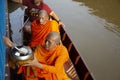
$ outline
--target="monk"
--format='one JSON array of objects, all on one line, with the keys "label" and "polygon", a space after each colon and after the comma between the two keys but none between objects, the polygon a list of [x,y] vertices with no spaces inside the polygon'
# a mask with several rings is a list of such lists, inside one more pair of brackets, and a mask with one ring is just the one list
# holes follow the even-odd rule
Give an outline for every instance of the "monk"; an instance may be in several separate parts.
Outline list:
[{"label": "monk", "polygon": [[40,10],[39,14],[38,19],[37,19],[32,22],[31,29],[31,33],[32,35],[31,40],[29,45],[30,47],[34,47],[38,45],[39,44],[43,44],[45,40],[46,34],[47,36],[49,32],[54,31],[59,32],[59,26],[57,22],[53,20],[51,20],[50,22],[48,13],[44,10]]},{"label": "monk", "polygon": [[27,10],[25,11],[28,13],[26,13],[29,18],[29,20],[25,26],[24,25],[24,30],[29,33],[30,33],[30,25],[32,21],[33,23],[33,19],[34,21],[37,17],[38,18],[39,11],[42,10],[46,10],[49,15],[50,16],[54,19],[60,24],[58,25],[65,26],[64,24],[60,19],[56,13],[43,1],[45,0],[10,0],[18,3],[19,3],[25,6],[27,6]]},{"label": "monk", "polygon": [[[67,76],[64,69],[64,64],[68,59],[69,57],[67,49],[61,44],[60,43],[60,36],[58,32],[50,32],[47,36],[45,41],[43,45],[39,45],[36,49],[34,53],[34,60],[30,62],[29,62],[23,66],[32,66],[36,67],[37,73],[37,78],[30,78],[26,76],[26,70],[25,72],[26,68],[24,67],[23,69],[23,67],[19,69],[18,73],[24,72],[25,79],[28,80],[70,80]],[[32,76],[32,73],[31,74]]]}]

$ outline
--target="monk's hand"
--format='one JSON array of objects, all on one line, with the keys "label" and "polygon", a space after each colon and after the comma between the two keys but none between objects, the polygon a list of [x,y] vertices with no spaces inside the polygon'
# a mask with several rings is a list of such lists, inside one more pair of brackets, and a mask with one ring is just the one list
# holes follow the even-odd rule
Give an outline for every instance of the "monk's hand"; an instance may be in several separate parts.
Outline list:
[{"label": "monk's hand", "polygon": [[59,21],[59,26],[65,27],[65,24],[61,21]]},{"label": "monk's hand", "polygon": [[32,61],[28,62],[22,66],[34,66],[40,68],[42,68],[42,64],[38,62],[38,61],[36,57],[34,57],[34,59]]},{"label": "monk's hand", "polygon": [[35,56],[33,60],[28,62],[25,64],[22,65],[24,66],[35,66],[39,63],[38,62],[36,58]]}]

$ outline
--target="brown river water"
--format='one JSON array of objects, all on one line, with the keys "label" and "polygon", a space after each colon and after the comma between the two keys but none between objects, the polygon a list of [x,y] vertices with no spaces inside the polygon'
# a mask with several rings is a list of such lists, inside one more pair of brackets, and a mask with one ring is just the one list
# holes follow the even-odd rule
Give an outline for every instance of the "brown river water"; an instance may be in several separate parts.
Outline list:
[{"label": "brown river water", "polygon": [[[95,79],[96,80],[120,80],[120,0],[77,0],[44,0],[59,16],[66,26],[64,29],[65,29],[68,34],[79,52],[90,71],[93,75]],[[13,5],[8,7],[11,13],[12,11],[17,8],[15,7]],[[19,5],[14,5],[17,6]]]}]

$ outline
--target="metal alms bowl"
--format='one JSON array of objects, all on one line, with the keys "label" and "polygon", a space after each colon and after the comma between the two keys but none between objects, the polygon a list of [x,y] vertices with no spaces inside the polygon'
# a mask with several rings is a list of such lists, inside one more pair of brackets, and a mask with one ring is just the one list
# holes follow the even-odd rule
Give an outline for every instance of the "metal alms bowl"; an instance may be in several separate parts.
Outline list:
[{"label": "metal alms bowl", "polygon": [[24,61],[29,59],[33,57],[33,54],[31,48],[28,46],[17,46],[17,48],[20,48],[18,49],[23,48],[28,51],[26,52],[28,53],[24,54],[22,53],[15,48],[12,49],[11,53],[11,57],[18,61]]}]

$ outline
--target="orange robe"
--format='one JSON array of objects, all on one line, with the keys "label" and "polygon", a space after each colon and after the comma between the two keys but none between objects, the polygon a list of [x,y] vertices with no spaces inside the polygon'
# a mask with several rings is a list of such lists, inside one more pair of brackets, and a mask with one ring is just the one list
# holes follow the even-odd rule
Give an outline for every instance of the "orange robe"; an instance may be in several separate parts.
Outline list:
[{"label": "orange robe", "polygon": [[[45,50],[42,46],[38,46],[36,50],[35,51],[35,56],[39,62],[43,64],[43,69],[37,68],[36,69],[38,73],[37,74],[37,78],[34,79],[27,78],[26,80],[39,80],[38,78],[44,78],[46,80],[70,80],[67,76],[64,69],[64,63],[68,60],[69,56],[66,48],[62,45],[58,46],[53,50],[49,50],[51,51]],[[23,69],[19,70],[22,71],[22,70]],[[25,68],[24,71],[25,73]]]},{"label": "orange robe", "polygon": [[31,34],[32,32],[31,41],[29,44],[30,47],[33,47],[38,45],[39,44],[43,44],[47,35],[49,34],[47,33],[54,31],[59,32],[59,26],[57,22],[53,20],[52,21],[48,20],[45,25],[39,23],[38,20],[34,20],[31,25]]}]

